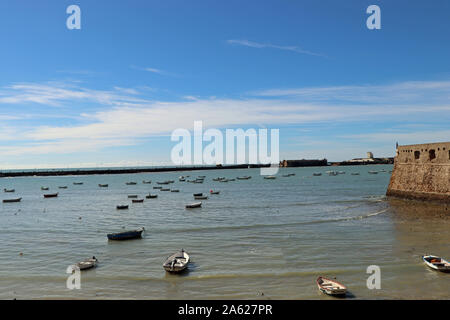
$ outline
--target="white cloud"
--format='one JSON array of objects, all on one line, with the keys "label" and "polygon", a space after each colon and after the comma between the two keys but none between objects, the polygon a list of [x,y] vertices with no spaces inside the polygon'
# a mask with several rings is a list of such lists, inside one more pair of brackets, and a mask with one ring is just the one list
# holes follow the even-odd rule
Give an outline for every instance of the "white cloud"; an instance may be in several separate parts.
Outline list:
[{"label": "white cloud", "polygon": [[243,39],[244,40],[237,40],[233,39],[231,40],[227,40],[227,43],[233,45],[238,45],[250,47],[255,48],[271,48],[288,51],[315,56],[326,57],[325,55],[305,50],[297,46],[285,46],[277,45],[269,43],[260,43]]},{"label": "white cloud", "polygon": [[[431,122],[442,121],[450,116],[450,82],[408,82],[379,86],[349,86],[261,91],[251,97],[228,99],[208,99],[188,96],[182,101],[154,101],[144,98],[139,90],[117,87],[109,91],[94,90],[77,86],[59,83],[32,84],[28,83],[15,84],[0,90],[0,104],[10,104],[33,103],[39,105],[76,105],[80,102],[96,103],[99,107],[95,112],[80,111],[79,119],[73,119],[63,125],[33,125],[21,126],[14,115],[3,114],[0,141],[15,144],[0,147],[2,155],[54,154],[61,153],[84,152],[114,146],[135,145],[143,139],[155,136],[170,134],[176,128],[192,128],[194,121],[202,120],[205,126],[220,128],[238,126],[243,127],[248,125],[278,127],[285,125],[293,125],[340,122],[349,124],[380,121],[385,122],[396,120],[420,122],[427,120]],[[357,134],[359,129],[355,129],[355,134],[339,137],[343,139],[365,139],[389,144],[393,141],[403,141],[420,142],[426,138],[430,140],[448,140],[449,132],[434,130],[417,132],[413,128],[399,132],[375,133],[368,135]]]}]

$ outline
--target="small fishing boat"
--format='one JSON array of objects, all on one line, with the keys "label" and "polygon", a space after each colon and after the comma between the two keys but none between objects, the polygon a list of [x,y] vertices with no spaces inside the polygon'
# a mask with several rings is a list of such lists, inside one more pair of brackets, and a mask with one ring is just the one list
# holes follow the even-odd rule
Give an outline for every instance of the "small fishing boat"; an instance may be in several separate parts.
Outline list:
[{"label": "small fishing boat", "polygon": [[214,178],[211,180],[216,181],[220,181],[226,179],[222,177],[217,177],[219,178]]},{"label": "small fishing boat", "polygon": [[161,188],[160,191],[170,191],[170,188]]},{"label": "small fishing boat", "polygon": [[426,265],[435,270],[437,270],[443,272],[450,272],[450,263],[444,259],[440,257],[432,255],[427,255],[422,257],[422,258]]},{"label": "small fishing boat", "polygon": [[158,186],[154,186],[153,189],[162,189],[162,187]]},{"label": "small fishing boat", "polygon": [[178,189],[172,189],[169,191],[174,192],[180,192],[180,190]]},{"label": "small fishing boat", "polygon": [[186,205],[186,208],[189,209],[193,208],[197,208],[201,207],[202,203],[203,202],[198,202],[194,203]]},{"label": "small fishing boat", "polygon": [[15,191],[15,189],[6,189],[5,187],[4,192],[7,193],[14,193]]},{"label": "small fishing boat", "polygon": [[203,193],[194,193],[193,195],[194,197],[197,196],[203,196]]},{"label": "small fishing boat", "polygon": [[337,176],[338,174],[338,172],[334,171],[329,171],[327,172],[329,176]]},{"label": "small fishing boat", "polygon": [[108,187],[108,184],[100,184],[97,186],[104,188]]},{"label": "small fishing boat", "polygon": [[264,180],[265,179],[271,180],[276,179],[276,176],[264,176]]},{"label": "small fishing boat", "polygon": [[378,171],[368,171],[369,174],[378,174]]},{"label": "small fishing boat", "polygon": [[169,180],[166,182],[170,184],[176,182],[173,180]]},{"label": "small fishing boat", "polygon": [[117,205],[116,208],[118,210],[122,210],[127,209],[130,207],[127,205]]},{"label": "small fishing boat", "polygon": [[176,273],[180,272],[186,269],[190,259],[189,254],[182,249],[181,250],[181,251],[174,254],[167,258],[168,259],[164,262],[163,267],[167,272]]},{"label": "small fishing boat", "polygon": [[135,185],[138,183],[134,182],[126,182],[126,185]]},{"label": "small fishing boat", "polygon": [[83,182],[73,182],[73,185],[83,185]]},{"label": "small fishing boat", "polygon": [[170,183],[167,181],[163,181],[161,182],[157,182],[157,184],[162,185],[166,185]]},{"label": "small fishing boat", "polygon": [[128,195],[128,198],[136,198],[139,196],[137,195]]},{"label": "small fishing boat", "polygon": [[216,191],[210,190],[210,194],[215,194],[216,195],[220,193],[220,191]]},{"label": "small fishing boat", "polygon": [[323,174],[321,173],[313,173],[313,176],[320,176]]},{"label": "small fishing boat", "polygon": [[194,199],[197,200],[207,200],[208,198],[208,196],[204,195],[200,196],[194,196]]},{"label": "small fishing boat", "polygon": [[236,177],[236,179],[241,180],[247,180],[251,178],[251,176],[243,176],[241,177]]},{"label": "small fishing boat", "polygon": [[49,189],[49,187],[41,187],[41,190],[46,191],[50,190]]},{"label": "small fishing boat", "polygon": [[44,194],[44,198],[53,198],[58,196],[58,193],[54,193],[50,194]]},{"label": "small fishing boat", "polygon": [[5,199],[4,198],[3,203],[9,203],[20,202],[22,198],[16,198],[14,199]]},{"label": "small fishing boat", "polygon": [[126,231],[124,232],[107,234],[108,239],[111,240],[127,240],[141,238],[142,236],[142,232],[145,230],[143,226],[141,229]]},{"label": "small fishing boat", "polygon": [[57,188],[62,189],[66,189],[69,187],[65,186],[60,186]]},{"label": "small fishing boat", "polygon": [[148,199],[158,198],[157,197],[159,196],[155,194],[154,195],[152,194],[149,194],[145,197]]},{"label": "small fishing boat", "polygon": [[180,176],[179,179],[180,183],[181,182],[187,181],[186,180],[184,176]]},{"label": "small fishing boat", "polygon": [[227,179],[223,179],[219,180],[219,182],[226,183],[230,180]]},{"label": "small fishing boat", "polygon": [[329,279],[321,276],[319,276],[316,281],[318,287],[320,291],[326,294],[334,296],[342,296],[346,294],[347,292],[347,287],[342,284],[334,280]]},{"label": "small fishing boat", "polygon": [[233,177],[232,179],[228,179],[228,181],[235,181],[235,179]]},{"label": "small fishing boat", "polygon": [[338,171],[338,174],[345,174],[347,172],[343,171]]},{"label": "small fishing boat", "polygon": [[132,199],[132,203],[143,203],[144,201],[144,199]]},{"label": "small fishing boat", "polygon": [[151,184],[151,183],[150,179],[149,181],[142,180],[144,181],[141,183],[146,184]]},{"label": "small fishing boat", "polygon": [[360,173],[358,172],[355,172],[351,173],[351,175],[360,175]]},{"label": "small fishing boat", "polygon": [[204,175],[200,175],[202,176],[198,176],[198,178],[205,178],[207,176]]},{"label": "small fishing boat", "polygon": [[96,257],[94,256],[91,258],[89,258],[79,262],[75,264],[75,267],[79,268],[79,270],[85,270],[93,268],[97,266],[98,261]]}]

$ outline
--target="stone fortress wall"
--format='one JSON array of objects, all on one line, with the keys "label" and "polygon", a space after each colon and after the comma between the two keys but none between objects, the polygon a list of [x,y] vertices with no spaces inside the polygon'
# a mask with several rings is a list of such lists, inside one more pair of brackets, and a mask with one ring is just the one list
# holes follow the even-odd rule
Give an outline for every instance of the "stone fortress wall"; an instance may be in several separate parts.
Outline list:
[{"label": "stone fortress wall", "polygon": [[450,142],[445,142],[441,143],[436,143],[422,144],[398,146],[394,163],[394,166],[386,195],[410,199],[443,201],[441,202],[450,203]]}]

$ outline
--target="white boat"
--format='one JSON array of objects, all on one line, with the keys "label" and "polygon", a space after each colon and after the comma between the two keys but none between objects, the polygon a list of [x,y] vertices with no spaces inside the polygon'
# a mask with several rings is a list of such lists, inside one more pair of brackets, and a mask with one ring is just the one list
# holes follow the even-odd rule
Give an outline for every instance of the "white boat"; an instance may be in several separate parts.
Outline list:
[{"label": "white boat", "polygon": [[194,199],[197,200],[207,200],[208,198],[208,196],[204,195],[200,195],[202,196],[194,196]]},{"label": "white boat", "polygon": [[210,190],[210,194],[213,194],[217,195],[221,192],[219,191],[218,191]]},{"label": "white boat", "polygon": [[74,265],[79,268],[81,270],[85,270],[96,267],[98,261],[97,258],[96,259],[94,255],[92,258],[89,258],[77,263],[77,264]]},{"label": "white boat", "polygon": [[329,176],[337,176],[338,174],[338,172],[334,171],[329,171],[327,172]]},{"label": "white boat", "polygon": [[251,176],[243,176],[241,177],[236,177],[236,179],[241,180],[247,180],[251,178]]},{"label": "white boat", "polygon": [[189,209],[193,208],[197,208],[201,207],[202,203],[203,202],[198,202],[194,203],[186,205],[186,208]]},{"label": "white boat", "polygon": [[450,263],[444,259],[440,257],[432,255],[427,255],[422,257],[423,260],[426,265],[435,270],[437,270],[443,272],[450,272]]},{"label": "white boat", "polygon": [[163,267],[167,272],[171,272],[173,273],[180,272],[186,269],[188,265],[190,258],[188,253],[183,250],[185,249],[180,249],[182,250],[168,257],[166,261],[164,262]]},{"label": "white boat", "polygon": [[347,287],[342,284],[334,280],[329,279],[321,276],[319,276],[316,281],[316,283],[320,291],[326,294],[334,296],[341,296],[346,294],[347,292]]}]

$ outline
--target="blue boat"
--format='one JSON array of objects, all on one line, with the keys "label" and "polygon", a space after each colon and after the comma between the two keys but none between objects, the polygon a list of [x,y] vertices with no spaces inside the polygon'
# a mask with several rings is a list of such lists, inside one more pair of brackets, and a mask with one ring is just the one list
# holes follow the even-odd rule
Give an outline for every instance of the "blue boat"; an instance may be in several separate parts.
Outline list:
[{"label": "blue boat", "polygon": [[141,238],[142,237],[142,233],[145,229],[142,227],[141,229],[128,231],[117,233],[107,234],[108,239],[111,240],[125,240]]}]

